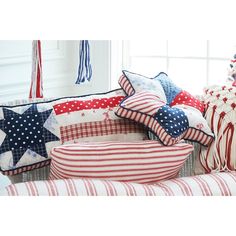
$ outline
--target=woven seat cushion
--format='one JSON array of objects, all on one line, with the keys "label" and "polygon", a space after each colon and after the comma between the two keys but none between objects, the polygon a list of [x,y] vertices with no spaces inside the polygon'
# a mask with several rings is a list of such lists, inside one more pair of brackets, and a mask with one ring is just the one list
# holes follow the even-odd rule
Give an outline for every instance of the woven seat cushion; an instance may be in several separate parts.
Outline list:
[{"label": "woven seat cushion", "polygon": [[236,172],[231,173],[224,173],[210,174],[198,176],[179,178],[160,182],[154,185],[121,182],[97,179],[64,179],[44,181],[38,181],[21,183],[8,186],[1,190],[0,191],[0,196],[74,196],[236,196]]},{"label": "woven seat cushion", "polygon": [[97,178],[121,181],[128,181],[140,183],[149,183],[172,178],[176,176],[193,149],[192,145],[184,143],[180,143],[170,147],[166,147],[157,141],[146,140],[148,141],[120,142],[90,142],[59,146],[52,149],[51,154],[52,160],[50,170],[50,179],[67,178]]}]

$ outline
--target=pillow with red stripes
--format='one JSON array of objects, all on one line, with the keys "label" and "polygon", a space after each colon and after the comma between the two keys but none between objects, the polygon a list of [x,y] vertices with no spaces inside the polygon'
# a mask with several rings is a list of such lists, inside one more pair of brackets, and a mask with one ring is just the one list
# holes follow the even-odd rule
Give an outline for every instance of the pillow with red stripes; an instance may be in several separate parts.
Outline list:
[{"label": "pillow with red stripes", "polygon": [[124,99],[125,95],[121,88],[107,93],[94,94],[72,98],[60,99],[53,106],[56,119],[59,125],[61,142],[62,144],[71,143],[79,141],[96,141],[117,140],[121,141],[132,140],[141,140],[148,139],[147,132],[142,125],[133,123],[134,122],[117,117],[114,112],[118,107],[119,103]]},{"label": "pillow with red stripes", "polygon": [[[119,108],[116,113],[120,117],[126,118],[142,124],[149,128],[160,140],[165,145],[172,145],[178,142],[182,138],[190,141],[194,141],[206,146],[210,144],[215,137],[203,116],[204,106],[201,102],[190,94],[177,87],[169,78],[165,73],[161,73],[153,79],[149,79],[141,75],[137,75],[137,81],[134,73],[123,71],[123,75],[119,78],[119,83],[123,89],[129,96],[122,101]],[[162,91],[153,92],[153,89],[157,89],[157,87],[153,88],[153,80],[161,84]],[[165,97],[163,100],[162,89],[164,91]],[[148,85],[149,81],[152,81],[149,87]],[[144,85],[142,90],[142,86],[141,79]]]},{"label": "pillow with red stripes", "polygon": [[189,144],[181,142],[175,145],[166,147],[157,141],[145,140],[147,141],[119,142],[120,141],[113,142],[109,141],[105,142],[89,142],[63,145],[53,148],[51,154],[52,159],[50,169],[50,179],[84,178],[93,178],[110,180],[134,182],[139,183],[151,183],[176,177],[189,155],[193,150],[193,146]]},{"label": "pillow with red stripes", "polygon": [[79,179],[62,179],[38,181],[31,181],[14,184],[10,184],[5,187],[0,189],[0,196],[236,196],[236,172],[223,172],[219,173],[216,173],[185,177],[162,181],[154,184],[141,184],[129,182],[125,182],[97,179],[89,179],[85,178]]}]

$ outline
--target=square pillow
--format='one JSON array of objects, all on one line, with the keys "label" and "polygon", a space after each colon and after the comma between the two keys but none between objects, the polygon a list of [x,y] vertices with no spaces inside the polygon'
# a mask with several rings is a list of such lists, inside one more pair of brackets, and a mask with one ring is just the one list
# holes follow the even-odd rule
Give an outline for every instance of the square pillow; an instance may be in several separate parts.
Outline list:
[{"label": "square pillow", "polygon": [[47,165],[50,163],[49,154],[51,148],[60,144],[60,138],[58,126],[51,103],[44,102],[40,103],[33,103],[8,106],[0,106],[0,166],[1,170],[4,174],[11,175],[17,174]]},{"label": "square pillow", "polygon": [[[122,101],[119,108],[116,113],[120,117],[126,118],[141,123],[150,129],[160,140],[165,145],[172,145],[178,142],[182,138],[190,141],[194,141],[206,146],[210,144],[214,139],[214,135],[211,130],[206,121],[202,115],[204,111],[204,104],[199,100],[187,92],[182,90],[173,83],[165,73],[159,73],[155,78],[151,79],[137,74],[137,81],[143,80],[145,85],[142,90],[142,82],[136,82],[134,73],[128,73],[127,71],[123,71],[123,75],[119,78],[119,83],[123,89],[129,96]],[[153,88],[153,80],[161,84],[161,90],[153,92],[157,87]],[[152,82],[150,86],[146,85],[150,81]],[[164,100],[163,97],[162,90],[164,93]]]},{"label": "square pillow", "polygon": [[53,148],[51,152],[52,160],[50,168],[50,179],[86,178],[92,178],[121,181],[141,183],[151,183],[160,181],[166,179],[170,179],[176,177],[183,166],[190,153],[193,151],[193,146],[189,144],[181,142],[173,146],[166,147],[157,141],[149,140],[144,141],[120,142],[119,141],[93,142],[80,142],[77,144],[71,144],[63,145]]},{"label": "square pillow", "polygon": [[61,141],[61,144],[74,143],[80,141],[120,141],[143,140],[148,139],[147,130],[141,125],[128,120],[122,119],[118,117],[114,113],[118,107],[120,102],[125,98],[125,94],[121,88],[107,93],[95,94],[73,98],[63,99],[57,101],[53,106],[56,119],[59,125]]}]

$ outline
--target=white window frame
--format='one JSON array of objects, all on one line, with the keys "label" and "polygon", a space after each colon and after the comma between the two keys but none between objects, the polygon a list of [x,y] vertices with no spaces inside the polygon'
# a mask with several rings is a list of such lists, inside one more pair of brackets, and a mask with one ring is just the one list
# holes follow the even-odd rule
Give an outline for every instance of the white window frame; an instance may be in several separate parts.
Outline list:
[{"label": "white window frame", "polygon": [[[117,81],[122,72],[123,68],[124,69],[130,70],[129,69],[131,65],[130,44],[130,40],[122,40],[118,41],[112,41],[111,44],[111,53],[112,51],[111,57],[112,61],[111,66],[111,88],[117,88],[119,87]],[[214,57],[210,56],[209,50],[210,48],[210,40],[206,40],[206,48],[207,52],[205,57],[195,56],[169,56],[168,51],[168,41],[167,39],[166,48],[166,56],[151,55],[149,56],[146,55],[142,56],[134,56],[137,58],[162,58],[166,59],[166,63],[167,67],[165,72],[168,74],[169,72],[169,63],[170,59],[184,59],[205,60],[206,64],[206,78],[204,86],[208,86],[209,84],[209,65],[210,61],[229,61],[230,58],[220,57]]]}]

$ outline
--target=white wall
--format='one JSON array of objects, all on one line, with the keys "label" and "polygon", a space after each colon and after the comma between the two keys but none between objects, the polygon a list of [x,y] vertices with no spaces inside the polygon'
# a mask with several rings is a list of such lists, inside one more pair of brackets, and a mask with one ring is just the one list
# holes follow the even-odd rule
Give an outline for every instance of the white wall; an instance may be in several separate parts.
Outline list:
[{"label": "white wall", "polygon": [[[42,41],[43,75],[44,97],[52,97],[76,95],[107,91],[110,89],[110,41],[90,41],[91,54],[91,58],[93,73],[92,81],[89,83],[79,85],[75,85],[79,60],[79,41],[58,41]],[[31,78],[31,55],[32,41],[2,41],[0,43],[0,102],[15,99],[28,98]]]}]

